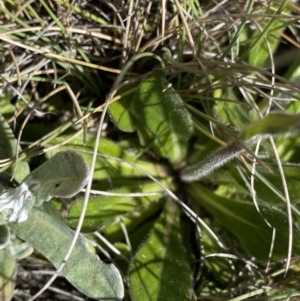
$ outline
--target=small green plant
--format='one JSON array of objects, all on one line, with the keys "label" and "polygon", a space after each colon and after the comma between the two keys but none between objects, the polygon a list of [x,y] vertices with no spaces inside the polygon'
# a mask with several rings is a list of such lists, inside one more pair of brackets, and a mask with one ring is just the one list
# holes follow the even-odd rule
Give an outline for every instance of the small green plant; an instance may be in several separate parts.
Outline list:
[{"label": "small green plant", "polygon": [[[300,243],[299,178],[300,147],[299,132],[299,75],[299,9],[294,1],[217,1],[76,1],[60,0],[12,1],[1,1],[0,51],[1,55],[0,112],[4,117],[0,132],[0,179],[1,186],[0,203],[0,298],[38,299],[41,292],[47,289],[51,299],[57,299],[49,284],[60,274],[87,296],[97,299],[122,299],[135,301],[196,300],[292,300],[300,295],[299,268]],[[28,257],[33,261],[53,264],[55,271],[49,282],[46,275],[38,277],[22,258]],[[71,300],[70,285],[60,277],[54,284]],[[36,282],[29,283],[20,269],[15,273],[17,261]],[[66,158],[78,161],[79,174]],[[26,282],[30,289],[26,297],[22,285]],[[36,294],[37,286],[44,287]],[[13,292],[14,279],[17,289]]]},{"label": "small green plant", "polygon": [[[238,197],[241,181],[235,171],[230,168],[232,191],[227,190],[214,192],[199,183],[199,179],[206,178],[226,163],[240,156],[252,156],[257,160],[250,147],[259,140],[299,130],[299,114],[273,113],[259,120],[251,121],[240,129],[228,144],[195,163],[188,163],[186,159],[189,143],[193,133],[192,117],[179,95],[168,84],[162,70],[156,70],[145,78],[129,97],[109,105],[109,112],[115,124],[127,132],[137,131],[139,140],[134,149],[128,150],[102,137],[93,174],[94,185],[86,209],[85,202],[80,194],[70,206],[65,221],[52,204],[47,202],[53,198],[69,198],[79,193],[86,184],[90,174],[88,165],[92,165],[92,153],[95,137],[89,133],[85,136],[86,146],[82,145],[82,135],[70,139],[70,135],[62,135],[52,140],[53,145],[58,145],[65,141],[69,141],[67,149],[63,146],[57,148],[48,161],[29,173],[24,161],[16,164],[15,175],[24,178],[18,187],[2,187],[0,198],[0,210],[2,218],[1,233],[2,253],[9,257],[8,249],[12,249],[16,241],[10,239],[10,230],[50,260],[59,269],[74,235],[71,228],[76,228],[84,211],[82,230],[85,234],[99,230],[123,252],[122,258],[134,253],[123,273],[128,269],[128,283],[133,300],[145,300],[150,293],[156,301],[168,298],[175,300],[188,300],[192,297],[193,285],[190,263],[192,259],[184,246],[183,229],[192,224],[203,227],[204,247],[225,256],[225,245],[216,235],[209,222],[203,219],[188,207],[182,199],[181,186],[189,197],[202,206],[211,214],[233,235],[229,240],[240,242],[239,249],[261,261],[277,260],[300,253],[300,234],[295,225],[290,222],[290,217],[280,205],[282,196],[271,186],[282,181],[278,175],[268,180],[275,168],[270,164],[258,168],[254,172],[261,182],[256,185],[256,198],[265,200],[257,204],[251,202],[251,195],[243,190],[244,199]],[[124,295],[123,281],[119,272],[113,265],[109,266],[96,259],[88,248],[87,240],[81,234],[62,272],[71,283],[88,296],[95,298],[113,298],[122,299]],[[2,158],[14,157],[20,149],[3,117],[2,130],[5,135],[2,140]],[[140,159],[149,147],[163,160],[155,163]],[[223,281],[227,281],[231,273],[229,262],[225,260],[219,267]],[[124,225],[130,236],[130,247],[120,242]],[[284,172],[288,176],[298,172],[298,166],[284,166]],[[263,195],[266,189],[278,197],[270,203]],[[289,205],[295,215],[298,211],[292,199]],[[143,225],[144,220],[155,215],[159,217]],[[188,218],[184,223],[180,217],[181,209]],[[207,268],[214,274],[214,267],[207,261]],[[106,193],[108,178],[113,189]],[[89,278],[82,282],[82,276],[88,273]],[[129,85],[122,88],[122,92],[133,87]],[[91,289],[90,280],[97,284]],[[66,252],[57,253],[58,247]],[[289,187],[292,194],[295,189]],[[223,108],[223,114],[228,108]]]}]

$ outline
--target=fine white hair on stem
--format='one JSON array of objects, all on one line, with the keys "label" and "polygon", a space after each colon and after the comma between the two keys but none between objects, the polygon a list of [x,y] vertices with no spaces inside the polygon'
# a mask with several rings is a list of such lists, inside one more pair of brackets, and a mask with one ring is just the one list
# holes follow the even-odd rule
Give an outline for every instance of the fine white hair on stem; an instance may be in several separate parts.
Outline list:
[{"label": "fine white hair on stem", "polygon": [[183,169],[180,176],[182,181],[186,182],[190,182],[198,180],[203,177],[227,163],[244,150],[242,141],[238,140],[234,140],[226,146],[218,150],[214,153],[203,160],[187,167]]}]

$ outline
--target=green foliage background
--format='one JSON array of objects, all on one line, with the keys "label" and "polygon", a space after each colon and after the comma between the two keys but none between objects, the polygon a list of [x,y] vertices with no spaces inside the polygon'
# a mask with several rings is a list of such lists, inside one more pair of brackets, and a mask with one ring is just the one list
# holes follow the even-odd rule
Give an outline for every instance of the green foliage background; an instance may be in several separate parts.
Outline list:
[{"label": "green foliage background", "polygon": [[[24,175],[38,166],[58,151],[72,149],[80,153],[93,168],[93,179],[80,237],[94,242],[89,248],[105,262],[112,262],[120,272],[125,289],[125,300],[248,300],[296,300],[300,293],[299,280],[299,148],[299,6],[288,0],[264,1],[130,1],[106,3],[40,0],[32,3],[4,1],[0,7],[2,13],[0,26],[1,82],[0,112],[18,140],[1,141],[1,172],[13,173],[17,165],[16,179],[22,181]],[[62,203],[56,198],[44,206],[33,209],[47,214],[49,208],[63,217],[64,232],[76,227],[85,204],[82,192],[75,198]],[[19,237],[34,246],[30,259],[38,260],[43,256],[51,261],[46,249],[39,248],[38,231],[30,238],[20,234],[25,228],[25,224],[11,225],[17,235],[13,244],[20,245]],[[0,254],[12,262],[9,272],[0,257],[4,279],[11,273],[2,289],[10,300],[14,295],[12,281],[21,277],[15,270],[16,260],[30,255],[13,257],[6,251]],[[4,147],[21,148],[18,161]],[[61,259],[52,261],[55,267],[59,266]],[[84,295],[97,299],[99,295],[95,297],[83,290]],[[94,281],[86,277],[88,285]]]}]

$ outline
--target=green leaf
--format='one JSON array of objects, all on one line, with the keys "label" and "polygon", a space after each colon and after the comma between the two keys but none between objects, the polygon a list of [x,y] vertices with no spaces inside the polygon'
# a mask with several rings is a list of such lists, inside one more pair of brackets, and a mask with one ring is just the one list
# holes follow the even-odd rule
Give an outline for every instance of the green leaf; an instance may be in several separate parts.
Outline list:
[{"label": "green leaf", "polygon": [[[229,199],[219,196],[199,185],[194,183],[186,186],[192,198],[203,206],[227,229],[234,234],[249,252],[252,255],[260,260],[267,261],[270,249],[272,238],[272,230],[265,222],[262,217],[257,211],[253,203],[248,203],[241,201]],[[284,213],[277,209],[264,203],[259,205],[262,215],[276,230],[276,236],[272,259],[276,260],[285,258],[288,250],[288,240],[289,238],[287,217]],[[298,229],[294,228],[293,249],[294,254],[300,255],[300,234]]]},{"label": "green leaf", "polygon": [[16,281],[16,277],[17,263],[13,256],[9,254],[9,252],[5,250],[0,250],[0,268],[1,266],[0,273],[0,300],[3,301],[9,301],[13,298],[15,285]]},{"label": "green leaf", "polygon": [[134,132],[136,129],[133,116],[129,109],[130,109],[130,103],[131,103],[133,99],[133,95],[134,91],[133,90],[130,94],[129,92],[136,87],[137,84],[129,84],[125,86],[124,86],[118,90],[116,96],[125,93],[129,93],[129,94],[122,96],[122,98],[114,102],[109,105],[109,111],[111,116],[116,124],[119,128],[121,130],[125,132]]},{"label": "green leaf", "polygon": [[[106,264],[100,261],[99,258],[88,249],[87,242],[83,236],[80,236],[76,244],[66,265],[62,271],[62,273],[75,287],[89,297],[96,299],[104,298],[117,299],[122,299],[124,296],[124,290],[121,276],[113,264]],[[74,235],[74,232],[60,216],[51,203],[45,203],[39,207],[35,207],[30,211],[28,220],[19,224],[11,224],[10,227],[20,238],[30,243],[33,247],[47,258],[58,269],[64,257],[67,253]]]},{"label": "green leaf", "polygon": [[[228,284],[232,279],[234,277],[231,265],[227,258],[217,257],[207,257],[204,263],[210,275],[203,275],[208,278],[212,275],[220,283],[224,284]],[[205,253],[207,255],[211,254],[215,254],[225,252],[220,247],[215,240],[205,228],[200,231],[202,236],[198,243],[203,245],[198,247],[204,247]],[[212,219],[209,221],[205,221],[210,228],[214,227]],[[202,289],[209,284],[203,279],[201,284]],[[220,234],[223,235],[222,229]],[[213,229],[219,231],[219,228],[215,229]]]},{"label": "green leaf", "polygon": [[289,132],[295,130],[299,130],[300,126],[300,114],[273,113],[268,115],[262,119],[252,123],[245,128],[241,136],[243,139],[247,140],[252,138],[258,135],[276,135],[282,133]]},{"label": "green leaf", "polygon": [[[16,154],[18,148],[18,152],[22,149],[18,146],[17,147],[17,142],[11,129],[7,122],[6,122],[4,118],[0,113],[0,160],[14,158]],[[30,171],[28,163],[24,161],[19,161],[21,162],[17,162],[17,165],[15,175],[15,179],[20,182],[28,175]],[[7,169],[7,172],[12,173],[14,168],[14,165]]]},{"label": "green leaf", "polygon": [[[138,207],[146,204],[161,197],[163,193],[163,189],[157,184],[152,182],[139,185],[137,182],[134,188],[126,187],[112,191],[121,194],[125,194],[137,192],[145,193],[154,192],[160,192],[160,194],[141,197],[121,196],[91,195],[86,212],[85,218],[83,224],[82,231],[87,232],[92,232],[102,227],[102,226],[111,224],[119,217],[138,208]],[[68,222],[71,227],[76,228],[83,206],[83,200],[80,200],[71,205],[68,215]]]},{"label": "green leaf", "polygon": [[[281,205],[285,208],[286,204],[283,200],[284,196],[283,186],[281,177],[278,171],[278,167],[275,165],[268,165],[269,171],[264,168],[258,168],[258,171],[261,177],[257,178],[256,176],[255,189],[257,198],[265,202],[276,205]],[[282,166],[286,180],[287,187],[289,192],[291,204],[295,205],[299,204],[300,196],[300,165],[296,164],[287,164]]]},{"label": "green leaf", "polygon": [[[244,104],[245,103],[240,103],[225,101],[218,101],[215,107],[215,113],[219,119],[220,119],[225,123],[238,128],[242,128],[247,124],[249,123],[250,119],[249,113],[250,109],[249,106]],[[224,97],[223,94],[222,97]]]},{"label": "green leaf", "polygon": [[156,70],[141,84],[135,96],[131,107],[133,115],[137,118],[139,125],[137,127],[140,135],[145,143],[153,143],[155,149],[158,154],[169,159],[174,164],[179,164],[184,160],[187,149],[187,143],[193,131],[191,118],[182,100],[172,87],[169,87],[162,71]]},{"label": "green leaf", "polygon": [[180,225],[179,221],[180,211],[178,207],[171,201],[167,201],[164,212],[155,224],[153,229],[145,242],[141,247],[135,256],[131,265],[129,273],[130,279],[130,291],[133,300],[137,301],[141,300],[162,301],[168,300],[177,301],[190,300],[192,291],[192,276],[187,259],[187,255],[182,245],[180,233]]},{"label": "green leaf", "polygon": [[[260,67],[264,67],[265,63],[276,50],[278,46],[281,39],[281,33],[283,29],[283,26],[282,28],[267,34],[263,39],[261,39],[260,43],[255,46],[250,52],[248,57],[248,61],[251,66]],[[283,25],[282,21],[279,21],[273,20],[272,28],[275,28]],[[265,28],[267,24],[260,23],[261,28]],[[264,12],[267,14],[270,13],[274,13],[272,10],[268,10]],[[266,20],[265,22],[270,22],[270,20]],[[255,35],[258,31],[254,31]],[[252,37],[255,39],[258,37]]]},{"label": "green leaf", "polygon": [[12,116],[15,112],[16,108],[12,103],[11,105],[10,98],[10,93],[5,93],[4,98],[2,93],[0,100],[0,114],[3,115],[7,115],[5,114]]}]

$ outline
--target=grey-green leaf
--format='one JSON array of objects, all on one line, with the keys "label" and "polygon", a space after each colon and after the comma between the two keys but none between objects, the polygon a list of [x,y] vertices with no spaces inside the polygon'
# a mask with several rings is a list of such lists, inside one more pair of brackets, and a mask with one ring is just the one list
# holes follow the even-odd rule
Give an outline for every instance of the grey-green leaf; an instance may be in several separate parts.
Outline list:
[{"label": "grey-green leaf", "polygon": [[133,301],[163,301],[167,300],[178,301],[190,300],[192,291],[192,277],[185,251],[182,245],[180,230],[180,224],[179,220],[180,212],[178,207],[172,201],[168,201],[164,211],[161,216],[155,224],[153,229],[148,237],[135,256],[131,265],[129,273],[130,279],[130,290]]},{"label": "grey-green leaf", "polygon": [[[80,236],[73,251],[62,272],[62,273],[74,286],[90,298],[112,300],[121,300],[124,296],[124,289],[121,275],[114,265],[101,262],[98,257],[89,250],[84,237]],[[28,220],[20,224],[10,224],[11,228],[19,237],[28,242],[38,251],[44,255],[55,267],[59,267],[70,246],[74,233],[60,216],[57,211],[51,203],[45,203],[39,207],[35,207],[30,211]]]},{"label": "grey-green leaf", "polygon": [[29,176],[25,179],[24,183],[26,183],[34,195],[35,199],[35,205],[40,205],[43,201],[48,201],[53,197],[70,198],[79,193],[82,188],[86,185],[90,174],[89,168],[84,158],[78,153],[72,150],[60,152],[57,153],[47,161],[31,172]]}]

